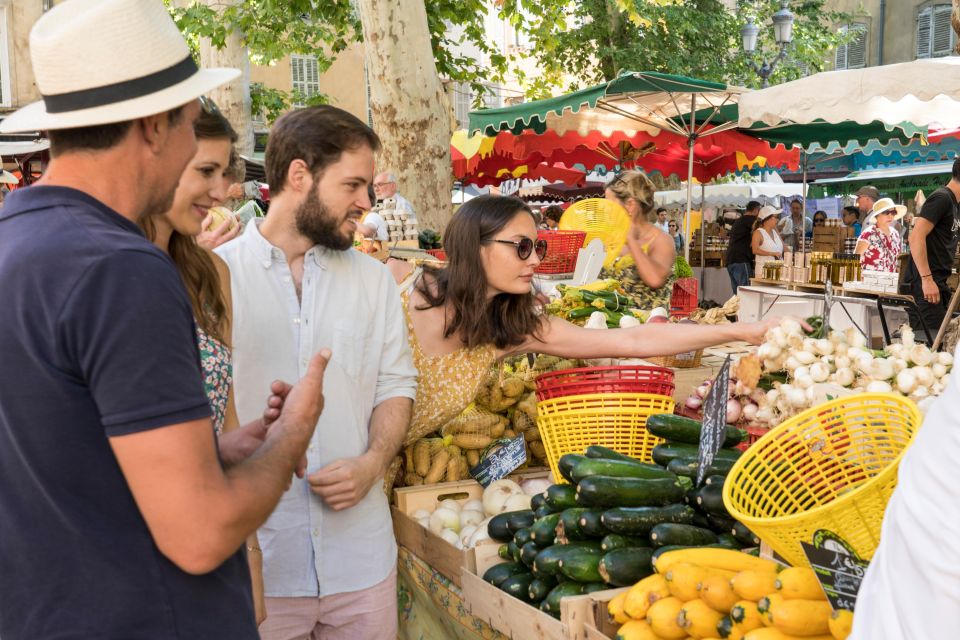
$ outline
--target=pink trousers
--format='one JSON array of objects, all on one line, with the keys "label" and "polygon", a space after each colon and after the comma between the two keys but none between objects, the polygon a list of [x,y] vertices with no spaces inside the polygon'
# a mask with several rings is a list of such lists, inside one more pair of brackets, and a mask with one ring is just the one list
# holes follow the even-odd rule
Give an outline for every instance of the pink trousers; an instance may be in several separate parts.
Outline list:
[{"label": "pink trousers", "polygon": [[386,579],[370,588],[355,592],[344,593],[318,598],[266,598],[267,619],[259,626],[261,640],[396,640],[398,633],[397,576],[396,567]]}]

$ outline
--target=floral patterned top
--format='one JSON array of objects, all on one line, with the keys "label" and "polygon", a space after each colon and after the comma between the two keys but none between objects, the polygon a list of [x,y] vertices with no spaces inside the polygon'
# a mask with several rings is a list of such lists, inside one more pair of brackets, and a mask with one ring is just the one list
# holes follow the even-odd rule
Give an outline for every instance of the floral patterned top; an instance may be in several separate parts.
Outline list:
[{"label": "floral patterned top", "polygon": [[890,272],[896,272],[898,268],[898,257],[902,250],[902,237],[892,228],[889,234],[884,234],[876,225],[871,225],[864,230],[858,239],[858,242],[868,242],[867,248],[860,257],[862,267],[867,270]]},{"label": "floral patterned top", "polygon": [[231,352],[227,346],[215,338],[207,334],[197,325],[196,329],[205,389],[213,414],[215,431],[218,436],[222,434],[229,394],[232,383],[232,363]]}]

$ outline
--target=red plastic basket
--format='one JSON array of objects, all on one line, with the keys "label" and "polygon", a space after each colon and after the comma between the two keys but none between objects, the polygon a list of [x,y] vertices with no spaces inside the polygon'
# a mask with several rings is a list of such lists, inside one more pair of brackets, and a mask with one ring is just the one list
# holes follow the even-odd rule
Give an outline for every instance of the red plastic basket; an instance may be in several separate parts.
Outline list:
[{"label": "red plastic basket", "polygon": [[438,260],[445,262],[447,260],[445,251],[442,249],[428,249],[424,251]]},{"label": "red plastic basket", "polygon": [[547,253],[535,271],[541,274],[562,274],[574,272],[578,256],[586,238],[587,232],[567,230],[538,230],[538,239],[547,240]]},{"label": "red plastic basket", "polygon": [[747,426],[743,428],[747,431],[748,435],[746,440],[735,447],[741,451],[746,451],[750,446],[756,442],[772,428],[770,427]]},{"label": "red plastic basket", "polygon": [[687,317],[697,308],[698,302],[698,280],[695,278],[681,278],[674,282],[671,297],[671,316],[678,317]]},{"label": "red plastic basket", "polygon": [[574,395],[613,393],[641,393],[672,396],[674,389],[674,372],[667,368],[650,366],[630,365],[624,366],[575,368],[541,374],[536,380],[538,401]]}]

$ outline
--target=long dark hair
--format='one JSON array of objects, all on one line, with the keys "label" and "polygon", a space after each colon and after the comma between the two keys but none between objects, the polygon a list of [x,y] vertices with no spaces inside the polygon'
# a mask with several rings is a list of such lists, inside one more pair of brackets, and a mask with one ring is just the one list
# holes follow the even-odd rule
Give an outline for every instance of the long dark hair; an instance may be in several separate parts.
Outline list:
[{"label": "long dark hair", "polygon": [[[224,293],[217,268],[209,252],[197,244],[195,238],[173,231],[169,241],[168,252],[180,275],[188,294],[196,322],[205,333],[225,344],[229,344],[229,321]],[[227,119],[218,112],[210,112],[203,110],[194,125],[196,139],[229,140],[234,144],[238,136]],[[155,240],[156,232],[152,218],[148,215],[139,221],[141,228],[148,239]]]},{"label": "long dark hair", "polygon": [[513,294],[501,293],[487,301],[486,276],[481,259],[480,248],[491,243],[495,235],[519,214],[525,213],[533,218],[533,212],[523,201],[513,197],[485,195],[474,198],[462,205],[449,223],[443,236],[443,244],[448,262],[445,268],[424,267],[424,275],[436,284],[435,294],[422,278],[415,287],[428,303],[418,309],[422,310],[449,305],[454,313],[444,328],[444,338],[457,334],[468,348],[491,344],[501,349],[521,344],[531,335],[536,337],[542,325],[542,318],[538,315],[533,294]]}]

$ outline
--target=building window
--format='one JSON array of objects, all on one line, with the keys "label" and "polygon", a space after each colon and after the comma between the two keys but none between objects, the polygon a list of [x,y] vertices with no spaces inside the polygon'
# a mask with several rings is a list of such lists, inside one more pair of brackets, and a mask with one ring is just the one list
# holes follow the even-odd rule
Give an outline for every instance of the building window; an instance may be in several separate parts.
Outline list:
[{"label": "building window", "polygon": [[847,34],[852,32],[856,34],[851,41],[838,47],[836,52],[835,67],[836,70],[863,68],[867,66],[867,38],[868,30],[866,25],[862,24],[855,24],[846,26],[840,28],[841,34]]},{"label": "building window", "polygon": [[922,9],[918,14],[917,22],[916,57],[921,58],[941,57],[951,55],[956,37],[951,26],[951,14],[952,8],[950,4],[938,4]]},{"label": "building window", "polygon": [[453,85],[455,118],[458,124],[458,129],[467,129],[469,125],[469,113],[472,107],[472,98],[473,96],[470,85],[466,83],[459,82]]},{"label": "building window", "polygon": [[316,56],[291,55],[290,59],[292,78],[292,86],[295,97],[294,107],[304,107],[307,99],[320,93],[319,80],[319,65]]}]

